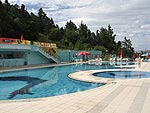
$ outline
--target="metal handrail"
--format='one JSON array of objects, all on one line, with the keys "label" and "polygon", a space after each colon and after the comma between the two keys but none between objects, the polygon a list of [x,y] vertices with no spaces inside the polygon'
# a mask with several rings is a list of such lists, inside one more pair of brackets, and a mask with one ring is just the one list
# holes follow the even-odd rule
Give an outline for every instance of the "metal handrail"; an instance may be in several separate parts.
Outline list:
[{"label": "metal handrail", "polygon": [[57,63],[59,62],[55,57],[49,54],[43,50],[41,49],[37,46],[32,46],[32,51],[38,51],[39,52],[46,57],[46,58],[51,59]]}]

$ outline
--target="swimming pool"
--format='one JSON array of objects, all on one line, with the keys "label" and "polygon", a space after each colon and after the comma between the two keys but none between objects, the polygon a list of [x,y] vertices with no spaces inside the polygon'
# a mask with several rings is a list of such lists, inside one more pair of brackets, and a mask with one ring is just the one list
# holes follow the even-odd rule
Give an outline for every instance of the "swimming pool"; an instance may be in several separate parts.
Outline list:
[{"label": "swimming pool", "polygon": [[107,78],[117,78],[121,79],[136,78],[149,78],[150,76],[150,72],[136,71],[103,71],[105,72],[100,72],[92,74],[95,76]]},{"label": "swimming pool", "polygon": [[75,64],[71,65],[60,66],[45,68],[26,70],[0,73],[0,100],[22,99],[32,98],[36,98],[52,96],[66,94],[81,91],[87,90],[89,89],[98,87],[103,85],[105,84],[100,84],[84,82],[73,80],[68,77],[69,74],[77,71],[93,69],[104,69],[113,68],[113,67],[107,64],[104,64],[100,66],[84,64]]}]

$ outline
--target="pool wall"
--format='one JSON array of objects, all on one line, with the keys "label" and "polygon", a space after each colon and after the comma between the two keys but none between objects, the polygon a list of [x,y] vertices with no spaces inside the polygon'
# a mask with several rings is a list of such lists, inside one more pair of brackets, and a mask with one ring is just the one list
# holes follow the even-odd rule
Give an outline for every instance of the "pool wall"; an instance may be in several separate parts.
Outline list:
[{"label": "pool wall", "polygon": [[[73,51],[75,50],[58,50],[58,60],[62,62],[71,62],[72,60],[73,55],[75,55],[80,52],[84,50]],[[94,59],[95,54],[96,55],[98,55],[102,56],[102,51],[87,51],[90,52],[90,59]],[[80,59],[82,59],[82,54],[81,56],[77,56],[78,61]]]}]

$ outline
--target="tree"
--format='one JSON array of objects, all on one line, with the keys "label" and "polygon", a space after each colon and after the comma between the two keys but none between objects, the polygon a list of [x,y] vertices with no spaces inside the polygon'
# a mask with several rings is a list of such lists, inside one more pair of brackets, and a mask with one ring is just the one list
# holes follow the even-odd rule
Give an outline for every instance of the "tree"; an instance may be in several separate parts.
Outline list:
[{"label": "tree", "polygon": [[68,45],[71,41],[71,43],[73,47],[78,39],[79,41],[79,34],[77,30],[77,26],[70,20],[70,21],[66,23],[64,30],[65,30],[64,35],[64,37],[63,37],[66,42],[65,43],[67,47]]},{"label": "tree", "polygon": [[113,30],[110,25],[108,25],[108,29],[101,27],[101,29],[96,31],[96,43],[97,45],[105,47],[109,52],[114,54],[115,52],[116,47],[117,49],[117,43],[115,42],[115,38],[116,36],[113,31]]},{"label": "tree", "polygon": [[48,35],[50,35],[49,39],[55,41],[60,41],[62,37],[62,33],[60,29],[58,28],[52,28],[50,34]]},{"label": "tree", "polygon": [[48,36],[40,33],[38,35],[38,41],[43,42],[49,42]]},{"label": "tree", "polygon": [[3,30],[2,32],[2,27],[1,27],[3,23],[2,21],[2,17],[4,13],[3,14],[4,8],[2,2],[0,0],[0,36],[2,36]]},{"label": "tree", "polygon": [[110,41],[110,45],[111,44],[109,48],[108,47],[109,51],[114,51],[115,50],[117,45],[116,44],[115,40],[116,34],[114,34],[113,30],[109,24],[108,27],[108,37]]},{"label": "tree", "polygon": [[79,49],[86,50],[99,50],[103,51],[107,50],[111,53],[116,54],[114,53],[119,53],[121,48],[129,55],[134,49],[132,46],[131,41],[125,38],[125,41],[121,42],[120,40],[118,43],[115,40],[116,35],[115,35],[111,26],[109,24],[107,28],[102,27],[98,30],[96,32],[91,32],[91,31],[86,24],[81,21],[81,24],[77,27],[71,20],[67,22],[64,28],[62,26],[61,28],[56,24],[55,24],[53,19],[52,17],[48,17],[46,13],[44,12],[42,8],[39,9],[37,15],[30,13],[26,10],[26,6],[23,4],[20,6],[16,5],[18,4],[13,5],[9,5],[11,4],[6,0],[3,4],[0,0],[0,36],[3,37],[9,37],[20,38],[20,35],[23,34],[25,38],[25,39],[29,40],[38,41],[55,42],[60,47],[64,49],[72,49],[81,50]]},{"label": "tree", "polygon": [[44,23],[46,16],[46,15],[42,8],[40,8],[38,14],[39,20],[38,24],[40,33],[44,34]]},{"label": "tree", "polygon": [[9,0],[5,0],[4,4],[3,4],[6,11],[9,11],[11,6],[9,2],[7,1]]},{"label": "tree", "polygon": [[121,47],[125,57],[132,57],[132,55],[134,52],[134,48],[132,46],[131,40],[126,38],[125,36],[124,41],[121,42]]},{"label": "tree", "polygon": [[66,23],[65,28],[66,32],[67,31],[69,30],[70,32],[70,30],[75,31],[77,30],[77,26],[70,20],[70,21]]},{"label": "tree", "polygon": [[75,44],[78,39],[79,35],[78,32],[71,30],[67,31],[66,31],[64,36],[69,44],[69,42],[72,42],[73,46]]},{"label": "tree", "polygon": [[80,45],[83,45],[81,41],[79,40],[77,40],[77,41],[74,48],[76,50],[85,50],[82,48],[84,47]]},{"label": "tree", "polygon": [[[42,40],[42,39],[40,39],[41,38],[42,38],[41,35],[39,34],[40,33],[39,19],[38,16],[32,13],[30,15],[31,16],[31,19],[29,23],[30,26],[29,26],[29,30],[30,30],[30,39],[29,40],[34,40],[35,41],[39,39]],[[32,29],[32,30],[31,30]],[[40,35],[40,36],[39,35]],[[39,38],[40,37],[40,38]]]},{"label": "tree", "polygon": [[80,24],[78,29],[79,33],[79,40],[83,43],[89,43],[89,41],[91,37],[91,32],[88,28],[87,25],[82,22],[80,23],[82,24]]}]

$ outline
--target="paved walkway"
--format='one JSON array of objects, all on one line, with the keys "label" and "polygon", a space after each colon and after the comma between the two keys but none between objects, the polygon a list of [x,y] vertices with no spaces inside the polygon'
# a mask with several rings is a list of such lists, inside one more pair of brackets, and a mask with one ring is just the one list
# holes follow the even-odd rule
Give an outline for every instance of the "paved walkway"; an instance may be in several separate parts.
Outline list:
[{"label": "paved walkway", "polygon": [[[44,98],[36,99],[31,99],[12,101],[0,101],[0,113],[150,113],[150,78],[143,78],[139,79],[131,79],[121,80],[103,79],[103,83],[104,82],[108,84],[101,87],[81,92],[80,92],[58,96]],[[142,67],[140,68],[135,69],[138,70],[150,71],[150,63],[142,63]],[[85,71],[80,73],[75,73],[80,76],[79,77],[81,80],[81,75],[84,76],[88,75],[90,77],[92,71]],[[100,80],[102,80],[102,78],[96,78],[92,78],[92,82],[95,79],[97,83]],[[88,80],[89,78],[85,79]]]}]

